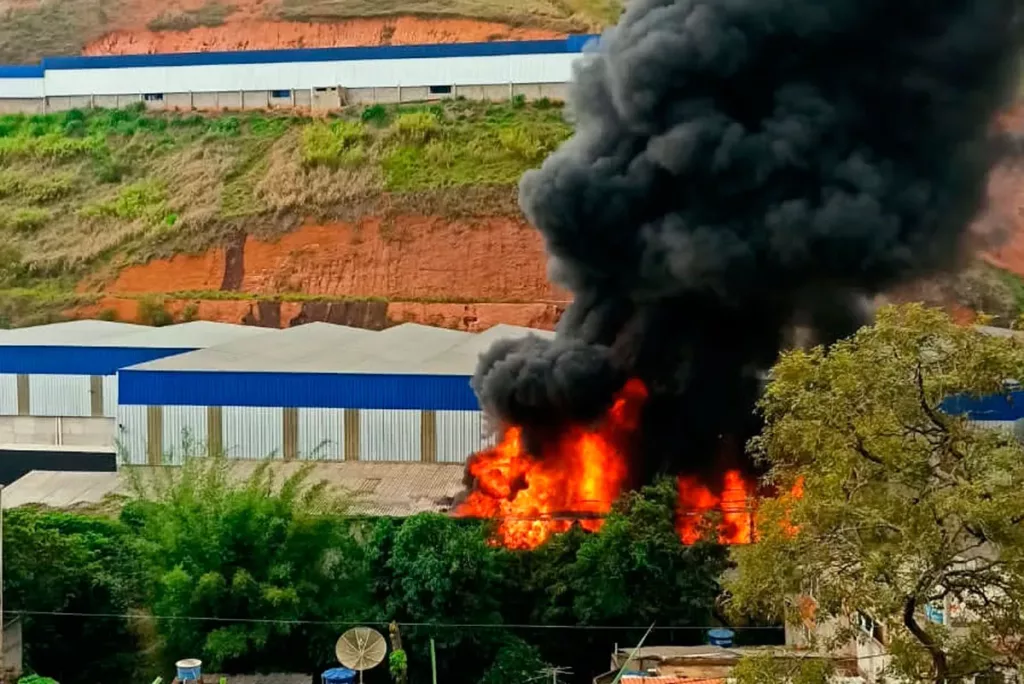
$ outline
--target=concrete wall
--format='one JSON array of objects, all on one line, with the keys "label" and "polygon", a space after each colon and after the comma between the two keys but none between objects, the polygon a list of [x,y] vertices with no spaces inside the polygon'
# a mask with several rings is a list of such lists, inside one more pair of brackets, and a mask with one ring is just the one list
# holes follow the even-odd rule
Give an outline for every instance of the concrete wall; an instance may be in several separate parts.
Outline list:
[{"label": "concrete wall", "polygon": [[114,448],[114,419],[105,417],[74,417],[0,416],[0,445],[54,446],[80,446]]},{"label": "concrete wall", "polygon": [[37,99],[0,97],[0,113],[23,113],[64,112],[72,109],[113,108],[126,107],[142,101],[147,110],[202,111],[287,109],[295,108],[331,111],[350,105],[387,104],[444,100],[459,97],[475,100],[502,101],[520,95],[531,101],[539,99],[565,100],[566,83],[504,84],[459,85],[451,86],[451,93],[431,92],[430,86],[392,86],[347,88],[329,87],[323,88],[287,90],[288,97],[273,97],[269,90],[154,93],[163,97],[147,99],[142,94],[136,95],[98,94],[90,96],[55,96]]}]

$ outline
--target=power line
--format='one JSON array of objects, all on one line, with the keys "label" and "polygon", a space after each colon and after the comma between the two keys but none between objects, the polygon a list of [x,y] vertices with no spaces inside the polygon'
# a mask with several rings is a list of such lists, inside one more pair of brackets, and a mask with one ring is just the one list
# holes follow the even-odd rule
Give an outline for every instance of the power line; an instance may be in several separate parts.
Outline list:
[{"label": "power line", "polygon": [[[7,615],[67,617],[175,621],[266,624],[341,626],[369,625],[386,626],[392,621],[368,620],[364,621],[340,620],[308,620],[273,618],[237,618],[206,616],[184,616],[117,613],[91,613],[87,612],[11,610],[3,613]],[[422,627],[478,629],[531,629],[607,631],[614,630],[647,630],[650,625],[560,625],[521,623],[452,623],[430,622],[398,622],[399,627]],[[706,630],[723,628],[722,625],[688,625],[684,626],[658,626],[653,629],[662,631],[681,630]],[[783,627],[750,626],[748,627],[727,627],[733,631],[778,631]]]}]

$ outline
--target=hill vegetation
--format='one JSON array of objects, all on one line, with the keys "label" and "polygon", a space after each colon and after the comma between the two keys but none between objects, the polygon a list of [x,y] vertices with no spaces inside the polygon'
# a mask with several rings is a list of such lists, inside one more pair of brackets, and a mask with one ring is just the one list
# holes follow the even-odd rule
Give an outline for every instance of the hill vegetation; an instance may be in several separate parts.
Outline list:
[{"label": "hill vegetation", "polygon": [[438,105],[353,108],[331,118],[257,114],[214,116],[148,114],[140,109],[0,117],[0,312],[13,324],[51,318],[81,297],[74,293],[76,283],[88,276],[101,278],[126,264],[206,248],[240,232],[270,237],[290,230],[305,218],[344,219],[371,213],[419,212],[444,216],[517,214],[513,187],[524,170],[536,165],[572,132],[557,104],[545,101],[527,104],[522,99],[498,105],[454,100]]},{"label": "hill vegetation", "polygon": [[[559,103],[542,100],[530,103],[520,98],[503,104],[453,100],[427,105],[351,107],[333,116],[315,118],[288,113],[253,113],[209,115],[147,112],[143,109],[79,111],[37,116],[0,115],[0,325],[21,325],[55,320],[70,308],[95,300],[103,285],[123,267],[183,253],[196,253],[244,235],[273,240],[307,221],[355,221],[368,216],[380,217],[389,240],[411,243],[419,237],[388,226],[390,218],[405,215],[437,216],[449,220],[478,217],[520,217],[514,186],[524,171],[536,166],[572,132]],[[933,303],[954,303],[996,315],[996,323],[1008,325],[1024,312],[1024,282],[1016,275],[979,262],[959,276],[935,282],[931,292],[916,295]],[[283,301],[350,299],[347,295],[300,291],[274,294]],[[205,300],[253,298],[254,293],[216,290],[183,294]],[[158,303],[147,302],[138,311],[153,313],[140,322],[168,322]],[[161,295],[181,289],[168,282]],[[430,301],[447,301],[443,291]]]}]

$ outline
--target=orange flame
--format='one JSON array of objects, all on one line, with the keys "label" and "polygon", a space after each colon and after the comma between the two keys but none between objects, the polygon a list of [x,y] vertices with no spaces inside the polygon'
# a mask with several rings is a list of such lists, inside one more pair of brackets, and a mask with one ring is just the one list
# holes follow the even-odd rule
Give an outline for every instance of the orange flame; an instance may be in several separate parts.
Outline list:
[{"label": "orange flame", "polygon": [[724,474],[722,494],[717,495],[694,478],[685,476],[678,478],[677,530],[683,543],[688,545],[696,543],[701,537],[705,521],[705,514],[714,509],[720,510],[723,518],[718,530],[718,542],[725,544],[745,544],[751,542],[753,529],[752,488],[738,470],[729,470]]},{"label": "orange flame", "polygon": [[634,379],[627,382],[602,421],[595,427],[572,426],[565,430],[554,443],[544,445],[542,454],[535,456],[526,451],[520,427],[507,428],[498,446],[471,456],[468,465],[469,472],[475,479],[475,488],[457,508],[456,516],[499,518],[496,542],[513,549],[532,549],[546,541],[552,534],[567,531],[576,522],[589,531],[597,531],[621,491],[626,478],[625,440],[636,428],[640,409],[647,396],[647,389],[641,381]]}]

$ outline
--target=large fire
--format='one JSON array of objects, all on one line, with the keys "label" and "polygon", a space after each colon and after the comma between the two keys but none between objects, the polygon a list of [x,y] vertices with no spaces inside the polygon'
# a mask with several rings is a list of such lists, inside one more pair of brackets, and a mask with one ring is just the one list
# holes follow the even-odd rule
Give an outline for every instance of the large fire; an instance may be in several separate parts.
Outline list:
[{"label": "large fire", "polygon": [[677,530],[684,544],[692,544],[700,539],[708,511],[720,510],[721,520],[718,531],[718,542],[729,544],[745,544],[751,542],[753,534],[752,488],[738,470],[729,470],[724,474],[722,493],[717,495],[693,478],[679,477],[678,482]]},{"label": "large fire", "polygon": [[[513,426],[506,429],[501,440],[495,447],[473,455],[468,462],[468,471],[474,479],[474,488],[456,510],[458,516],[499,520],[494,542],[512,549],[533,549],[555,534],[565,532],[578,523],[586,530],[597,532],[622,489],[627,477],[626,451],[630,436],[637,427],[640,411],[647,397],[647,389],[641,381],[634,379],[626,383],[606,415],[595,427],[573,426],[562,431],[558,438],[544,444],[539,455],[529,453],[520,427]],[[718,542],[728,544],[749,544],[755,537],[753,513],[754,488],[737,469],[724,472],[720,494],[691,477],[679,477],[678,482],[677,530],[683,544],[693,544],[703,535],[710,511],[720,511],[721,521],[717,530]]]},{"label": "large fire", "polygon": [[507,548],[526,549],[537,547],[555,533],[567,531],[576,521],[589,531],[597,531],[621,491],[627,475],[625,451],[627,440],[636,427],[640,409],[647,396],[647,389],[640,380],[630,380],[619,393],[604,419],[596,427],[570,426],[552,443],[544,445],[544,452],[536,456],[528,452],[523,442],[521,428],[507,428],[498,446],[471,456],[468,468],[475,481],[475,488],[457,509],[456,515],[500,519],[496,539]]}]

